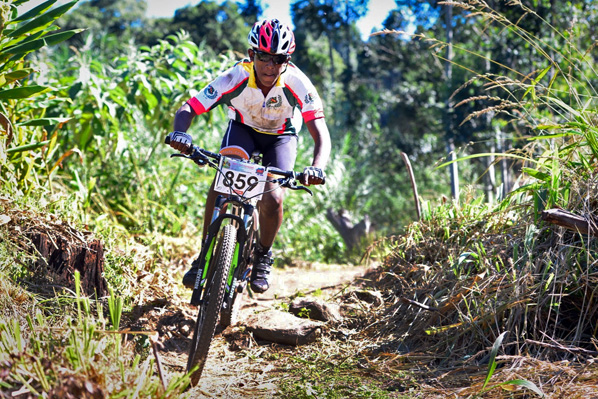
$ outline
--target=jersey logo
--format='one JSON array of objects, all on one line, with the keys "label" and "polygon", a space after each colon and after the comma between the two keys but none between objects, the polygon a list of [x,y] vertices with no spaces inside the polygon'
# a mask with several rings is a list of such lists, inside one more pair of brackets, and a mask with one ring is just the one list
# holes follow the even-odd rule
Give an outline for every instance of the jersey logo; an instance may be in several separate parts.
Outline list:
[{"label": "jersey logo", "polygon": [[218,93],[211,84],[205,88],[204,93],[205,96],[210,99],[215,99],[218,95]]},{"label": "jersey logo", "polygon": [[278,95],[268,99],[266,103],[266,107],[271,108],[277,108],[282,106],[282,99],[280,95]]},{"label": "jersey logo", "polygon": [[311,94],[313,93],[307,93],[304,100],[304,104],[312,104],[315,100],[315,95]]}]

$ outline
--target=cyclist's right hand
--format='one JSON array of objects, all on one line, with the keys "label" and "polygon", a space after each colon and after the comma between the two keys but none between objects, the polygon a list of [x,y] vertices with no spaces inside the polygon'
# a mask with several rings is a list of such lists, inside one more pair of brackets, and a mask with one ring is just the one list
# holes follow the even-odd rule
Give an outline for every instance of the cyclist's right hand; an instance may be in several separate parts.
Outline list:
[{"label": "cyclist's right hand", "polygon": [[173,148],[179,151],[183,152],[187,152],[192,145],[192,137],[188,133],[179,131],[174,131],[169,133],[165,140],[166,144],[168,144]]}]

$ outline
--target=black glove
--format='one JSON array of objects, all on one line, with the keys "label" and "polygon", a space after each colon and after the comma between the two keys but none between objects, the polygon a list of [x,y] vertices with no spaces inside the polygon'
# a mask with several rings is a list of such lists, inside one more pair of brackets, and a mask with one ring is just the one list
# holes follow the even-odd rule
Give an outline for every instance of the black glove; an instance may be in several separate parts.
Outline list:
[{"label": "black glove", "polygon": [[325,180],[325,174],[323,170],[314,166],[310,166],[305,168],[303,174],[305,175],[303,184],[309,185],[312,184],[324,184]]},{"label": "black glove", "polygon": [[173,148],[179,151],[184,152],[188,151],[192,144],[192,137],[188,133],[179,131],[174,131],[169,133],[165,141]]}]

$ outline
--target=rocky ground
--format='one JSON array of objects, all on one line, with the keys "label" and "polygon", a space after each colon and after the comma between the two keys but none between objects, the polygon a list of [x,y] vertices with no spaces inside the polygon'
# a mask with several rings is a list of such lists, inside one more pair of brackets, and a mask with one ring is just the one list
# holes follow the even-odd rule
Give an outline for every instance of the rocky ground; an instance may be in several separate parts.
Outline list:
[{"label": "rocky ground", "polygon": [[[197,398],[248,398],[271,398],[282,376],[275,372],[278,366],[275,354],[278,349],[300,351],[302,347],[277,344],[256,338],[250,333],[236,334],[230,329],[218,332],[213,341],[209,356],[199,385],[189,391],[190,397]],[[334,304],[344,292],[359,284],[359,280],[366,274],[368,268],[364,266],[332,265],[311,264],[274,270],[272,288],[262,295],[246,296],[241,312],[241,326],[245,320],[268,311],[286,309],[293,299],[299,296],[314,296],[328,303]],[[164,367],[166,380],[174,372],[183,372],[186,366],[188,347],[196,309],[185,303],[186,297],[176,300],[157,300],[134,309],[129,328],[147,330],[149,326],[160,334],[160,359]],[[181,291],[182,295],[190,295],[190,291]]]}]

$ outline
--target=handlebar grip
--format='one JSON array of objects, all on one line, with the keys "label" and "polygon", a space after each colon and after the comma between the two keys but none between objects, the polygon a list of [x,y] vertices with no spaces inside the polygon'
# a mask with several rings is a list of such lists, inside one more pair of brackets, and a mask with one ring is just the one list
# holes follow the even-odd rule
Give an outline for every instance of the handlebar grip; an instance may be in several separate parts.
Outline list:
[{"label": "handlebar grip", "polygon": [[167,135],[164,140],[164,143],[168,145],[170,144],[170,137],[171,136]]}]

